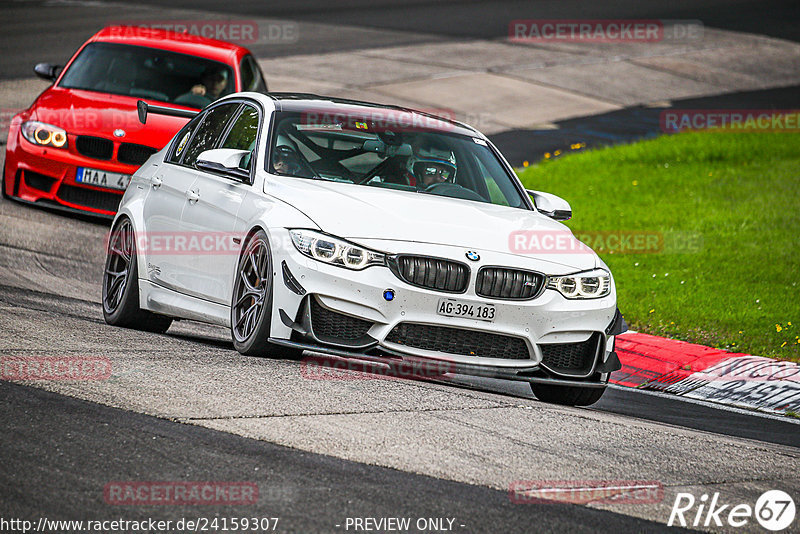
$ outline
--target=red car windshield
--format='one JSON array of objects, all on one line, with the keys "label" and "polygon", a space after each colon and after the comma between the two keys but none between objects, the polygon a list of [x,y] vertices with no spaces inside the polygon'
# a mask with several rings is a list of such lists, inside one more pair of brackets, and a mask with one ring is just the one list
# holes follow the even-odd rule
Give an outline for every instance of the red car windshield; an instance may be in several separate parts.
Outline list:
[{"label": "red car windshield", "polygon": [[200,109],[221,97],[234,92],[235,88],[233,70],[223,63],[193,56],[146,47],[107,43],[90,43],[81,52],[64,75],[59,85],[63,88],[80,89],[142,98],[183,105]]}]

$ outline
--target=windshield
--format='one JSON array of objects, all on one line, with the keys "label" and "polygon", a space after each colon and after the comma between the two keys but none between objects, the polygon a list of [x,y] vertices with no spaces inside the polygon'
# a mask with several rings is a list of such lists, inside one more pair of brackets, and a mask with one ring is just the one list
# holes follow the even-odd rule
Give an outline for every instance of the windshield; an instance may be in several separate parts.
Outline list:
[{"label": "windshield", "polygon": [[[375,112],[331,115],[311,112],[276,112],[272,137],[271,155],[267,163],[267,170],[274,174],[332,181],[411,192],[415,192],[527,209],[526,204],[510,175],[483,139],[449,131],[459,129],[447,122],[419,115],[380,109]],[[385,114],[376,119],[378,113]]]},{"label": "windshield", "polygon": [[90,43],[81,52],[64,75],[59,86],[65,88],[80,89],[149,99],[201,109],[222,96],[232,93],[235,88],[232,69],[227,65],[211,60],[157,49],[128,45],[105,43]]}]

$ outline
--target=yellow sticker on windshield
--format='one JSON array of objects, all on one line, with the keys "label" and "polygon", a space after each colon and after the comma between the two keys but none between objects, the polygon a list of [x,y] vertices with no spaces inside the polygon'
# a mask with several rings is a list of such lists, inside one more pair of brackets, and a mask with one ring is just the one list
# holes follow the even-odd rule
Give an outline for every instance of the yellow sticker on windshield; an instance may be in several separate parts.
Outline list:
[{"label": "yellow sticker on windshield", "polygon": [[366,122],[355,122],[355,128],[358,129],[362,129],[367,130],[368,128],[368,126]]}]

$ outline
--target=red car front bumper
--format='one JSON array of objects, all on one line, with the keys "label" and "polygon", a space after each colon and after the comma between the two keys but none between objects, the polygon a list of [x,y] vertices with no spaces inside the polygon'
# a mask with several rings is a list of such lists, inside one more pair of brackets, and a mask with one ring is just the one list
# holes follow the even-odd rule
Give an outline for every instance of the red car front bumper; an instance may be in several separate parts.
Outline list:
[{"label": "red car front bumper", "polygon": [[139,166],[117,162],[119,143],[107,140],[114,143],[113,156],[106,160],[87,157],[77,152],[75,135],[68,135],[68,149],[35,146],[20,135],[19,121],[12,121],[7,144],[4,174],[4,191],[6,195],[26,202],[40,203],[54,207],[75,210],[105,217],[111,217],[115,215],[124,190],[98,187],[76,182],[76,174],[78,167],[97,169],[108,172],[132,175]]}]

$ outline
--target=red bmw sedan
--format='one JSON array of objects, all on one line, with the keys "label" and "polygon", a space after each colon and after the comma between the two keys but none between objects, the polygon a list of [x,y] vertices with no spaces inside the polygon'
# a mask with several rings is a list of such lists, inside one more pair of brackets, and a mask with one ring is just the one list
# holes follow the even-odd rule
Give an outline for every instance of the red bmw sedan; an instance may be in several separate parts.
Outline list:
[{"label": "red bmw sedan", "polygon": [[11,119],[1,192],[5,198],[113,218],[132,173],[153,154],[164,146],[187,120],[179,117],[153,116],[144,127],[137,119],[137,100],[192,110],[201,109],[218,98],[237,91],[267,92],[267,86],[256,60],[246,48],[225,42],[172,31],[125,26],[106,27],[93,36],[76,52],[63,69],[57,65],[39,64],[34,69],[37,75],[53,82],[29,107]]}]

